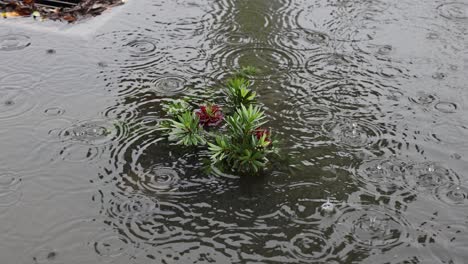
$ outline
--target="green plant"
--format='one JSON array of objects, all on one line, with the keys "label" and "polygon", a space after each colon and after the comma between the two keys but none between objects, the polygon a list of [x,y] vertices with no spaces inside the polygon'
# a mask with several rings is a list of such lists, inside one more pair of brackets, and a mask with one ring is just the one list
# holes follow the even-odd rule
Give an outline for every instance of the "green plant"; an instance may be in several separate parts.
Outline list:
[{"label": "green plant", "polygon": [[168,139],[172,141],[176,141],[178,144],[182,144],[188,146],[195,146],[200,144],[205,145],[206,141],[203,135],[203,129],[199,123],[199,117],[195,114],[189,111],[184,112],[184,113],[177,115],[175,120],[170,120],[170,124],[168,128]]},{"label": "green plant", "polygon": [[175,141],[179,144],[190,146],[203,145],[207,143],[211,161],[215,166],[222,167],[243,174],[255,174],[269,165],[271,155],[277,154],[277,141],[272,139],[270,130],[261,127],[267,123],[266,117],[261,106],[256,104],[256,93],[250,89],[251,82],[245,77],[256,72],[254,67],[246,67],[235,73],[235,77],[228,80],[225,90],[228,99],[227,106],[233,110],[227,115],[223,114],[221,107],[217,105],[207,103],[193,111],[187,101],[173,100],[162,107],[170,118],[161,124],[161,128],[167,131],[169,140]]},{"label": "green plant", "polygon": [[226,135],[217,136],[213,143],[208,142],[212,163],[226,165],[236,171],[243,173],[255,173],[266,166],[268,162],[268,155],[276,153],[276,141],[272,141],[270,137],[270,132],[266,129],[259,128],[266,123],[264,113],[261,111],[259,106],[252,106],[246,107],[241,104],[241,108],[237,109],[233,116],[227,117],[227,131]]},{"label": "green plant", "polygon": [[243,67],[235,73],[235,77],[250,78],[248,77],[252,76],[256,75],[258,71],[257,68],[256,68],[252,66],[247,66]]},{"label": "green plant", "polygon": [[256,93],[249,88],[251,84],[249,80],[242,77],[236,77],[228,80],[226,90],[225,88],[225,93],[227,97],[227,103],[236,109],[242,105],[248,105],[256,103]]},{"label": "green plant", "polygon": [[178,100],[172,100],[165,104],[163,104],[163,110],[170,116],[176,116],[192,109],[190,105],[187,101],[180,99],[176,99]]}]

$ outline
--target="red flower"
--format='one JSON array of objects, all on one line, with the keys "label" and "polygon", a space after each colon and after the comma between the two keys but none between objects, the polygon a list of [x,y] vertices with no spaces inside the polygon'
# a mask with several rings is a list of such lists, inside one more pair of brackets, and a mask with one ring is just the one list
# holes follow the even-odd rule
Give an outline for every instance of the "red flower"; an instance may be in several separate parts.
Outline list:
[{"label": "red flower", "polygon": [[223,120],[223,115],[219,106],[215,105],[207,105],[205,106],[201,106],[200,109],[196,110],[195,112],[197,116],[198,116],[200,120],[199,123],[205,127],[214,127],[220,125]]},{"label": "red flower", "polygon": [[270,135],[271,135],[270,131],[267,129],[262,128],[258,128],[253,131],[255,132],[253,132],[257,139],[261,139],[265,134],[265,141],[271,143]]}]

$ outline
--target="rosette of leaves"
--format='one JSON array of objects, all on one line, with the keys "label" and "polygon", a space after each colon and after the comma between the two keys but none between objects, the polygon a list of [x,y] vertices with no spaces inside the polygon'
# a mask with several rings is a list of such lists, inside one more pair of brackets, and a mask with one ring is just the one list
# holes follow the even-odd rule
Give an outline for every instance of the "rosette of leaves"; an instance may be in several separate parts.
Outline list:
[{"label": "rosette of leaves", "polygon": [[226,119],[227,125],[227,133],[221,134],[216,137],[214,142],[208,142],[211,159],[213,163],[226,166],[235,171],[243,173],[256,173],[265,167],[269,161],[269,156],[277,153],[276,146],[277,142],[271,139],[271,133],[266,129],[260,128],[266,123],[264,113],[259,106],[255,106],[251,105],[248,107],[241,105],[234,114]]},{"label": "rosette of leaves", "polygon": [[166,119],[161,122],[160,129],[166,131],[169,140],[187,146],[194,146],[206,144],[203,127],[200,124],[200,118],[196,113],[192,111],[192,108],[189,103],[184,100],[179,99],[177,100],[173,100],[163,105],[163,111],[164,109],[170,118]]},{"label": "rosette of leaves", "polygon": [[234,77],[236,78],[229,79],[225,91],[228,105],[235,109],[241,107],[241,105],[247,106],[256,102],[256,92],[250,89],[251,84],[250,80],[249,80],[244,77]]},{"label": "rosette of leaves", "polygon": [[218,105],[208,104],[206,105],[202,105],[199,109],[195,111],[195,114],[199,117],[199,121],[201,125],[206,128],[209,127],[215,127],[219,126],[222,122],[224,117],[223,112],[222,114],[221,109]]},{"label": "rosette of leaves", "polygon": [[175,120],[170,120],[171,122],[168,134],[168,139],[172,141],[176,141],[178,144],[182,144],[188,146],[193,146],[202,145],[206,143],[203,133],[203,128],[199,122],[199,117],[192,112],[188,111],[178,115]]}]

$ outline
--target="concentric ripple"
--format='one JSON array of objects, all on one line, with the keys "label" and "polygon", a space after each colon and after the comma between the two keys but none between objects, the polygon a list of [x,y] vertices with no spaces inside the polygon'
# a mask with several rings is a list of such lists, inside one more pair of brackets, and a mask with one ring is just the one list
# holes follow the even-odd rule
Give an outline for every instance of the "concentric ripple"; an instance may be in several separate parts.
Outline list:
[{"label": "concentric ripple", "polygon": [[160,193],[175,191],[178,189],[178,182],[180,178],[179,176],[180,172],[168,167],[155,166],[150,169],[146,171],[143,175],[138,175],[138,184],[142,190],[149,192]]},{"label": "concentric ripple", "polygon": [[159,202],[156,200],[141,194],[129,194],[126,196],[120,196],[114,195],[107,203],[102,206],[107,206],[102,209],[111,217],[123,221],[129,216],[136,214],[145,214],[154,211],[159,206]]},{"label": "concentric ripple", "polygon": [[275,36],[275,41],[278,45],[288,49],[307,50],[318,50],[322,48],[327,44],[329,40],[329,36],[327,34],[317,31],[298,29],[292,30],[285,32],[280,33]]},{"label": "concentric ripple", "polygon": [[328,122],[323,125],[324,130],[329,133],[330,136],[337,141],[338,144],[342,144],[346,146],[355,147],[363,147],[371,145],[377,142],[381,138],[382,134],[382,129],[377,125],[373,123],[366,121],[360,120],[356,120],[356,121],[343,119],[343,120],[338,119],[332,122]]},{"label": "concentric ripple", "polygon": [[253,38],[250,34],[242,32],[227,32],[222,34],[218,34],[215,40],[216,43],[219,44],[223,45],[227,44],[232,45],[243,45],[248,44],[253,42]]},{"label": "concentric ripple", "polygon": [[51,107],[44,110],[44,114],[48,116],[60,116],[64,114],[66,110],[60,107]]},{"label": "concentric ripple", "polygon": [[22,196],[21,187],[21,178],[17,175],[11,172],[6,172],[0,171],[0,207],[9,207],[15,204],[20,200]]},{"label": "concentric ripple", "polygon": [[468,134],[468,127],[462,126],[464,125],[454,124],[450,122],[445,122],[438,124],[434,125],[429,132],[429,139],[436,142],[444,144],[462,146],[467,146],[468,143],[464,139]]},{"label": "concentric ripple", "polygon": [[154,79],[154,84],[152,85],[152,89],[159,94],[166,95],[174,95],[179,94],[183,92],[187,89],[188,89],[187,81],[181,77],[175,76],[167,76],[165,77],[159,78],[155,80]]},{"label": "concentric ripple", "polygon": [[220,63],[227,66],[232,71],[238,70],[240,66],[250,65],[257,68],[258,72],[254,77],[263,78],[270,78],[285,74],[283,72],[289,71],[298,66],[297,61],[293,54],[283,50],[268,47],[254,46],[248,46],[230,50],[224,57]]},{"label": "concentric ripple", "polygon": [[406,166],[405,170],[405,174],[407,182],[410,186],[414,186],[414,188],[421,190],[433,190],[441,186],[448,184],[457,184],[459,181],[459,177],[453,171],[448,169],[444,167],[439,164],[431,162],[425,162],[421,163],[417,163],[411,164]]},{"label": "concentric ripple", "polygon": [[426,106],[433,104],[438,99],[436,95],[428,93],[422,92],[418,92],[414,97],[410,97],[409,100],[414,103],[419,105]]},{"label": "concentric ripple", "polygon": [[457,112],[458,107],[456,103],[448,102],[444,101],[440,101],[434,106],[436,110],[440,111],[438,112],[447,113],[445,114],[453,113]]},{"label": "concentric ripple", "polygon": [[100,145],[108,143],[122,137],[127,133],[127,129],[125,125],[120,122],[114,122],[106,120],[92,120],[88,121],[83,121],[73,125],[61,131],[60,135],[63,140],[67,140],[79,142],[91,145]]},{"label": "concentric ripple", "polygon": [[[115,31],[110,33],[97,36],[97,43],[104,51],[108,51],[110,52],[109,56],[113,57],[113,63],[119,67],[133,70],[144,69],[153,67],[160,62],[164,58],[164,54],[161,49],[158,48],[159,41],[144,34],[132,31]],[[115,54],[118,54],[117,58]]]},{"label": "concentric ripple", "polygon": [[399,213],[386,208],[374,206],[366,206],[362,208],[357,208],[349,207],[343,210],[338,220],[337,232],[351,237],[357,248],[366,249],[374,249],[389,250],[404,243],[407,243],[409,239],[409,235],[408,231],[410,227],[409,222]]},{"label": "concentric ripple", "polygon": [[357,177],[361,183],[367,186],[372,185],[380,194],[391,195],[398,192],[401,195],[405,195],[412,194],[408,188],[409,187],[405,179],[405,171],[407,164],[395,158],[390,158],[388,159],[375,159],[364,162],[358,169]]},{"label": "concentric ripple", "polygon": [[115,258],[120,256],[125,253],[128,249],[129,245],[127,239],[123,237],[116,234],[98,234],[94,239],[93,247],[96,253],[101,256],[108,258]]},{"label": "concentric ripple", "polygon": [[109,203],[103,204],[105,212],[108,212],[108,216],[117,220],[117,227],[122,235],[123,234],[132,241],[142,241],[146,243],[156,243],[159,241],[167,241],[168,239],[176,237],[184,232],[184,226],[191,222],[192,217],[188,210],[181,206],[174,203],[156,200],[142,195],[132,195],[128,197],[114,197]]},{"label": "concentric ripple", "polygon": [[10,35],[6,35],[0,36],[0,51],[12,51],[21,50],[31,45],[31,42],[29,37],[24,35],[16,34],[8,34]]},{"label": "concentric ripple", "polygon": [[453,2],[451,3],[444,3],[437,7],[437,9],[442,17],[449,19],[462,20],[468,19],[468,5],[467,3],[457,2]]},{"label": "concentric ripple", "polygon": [[447,204],[453,206],[464,206],[462,207],[468,206],[468,188],[465,186],[454,184],[450,184],[448,185],[439,187],[435,190],[435,194],[438,199]]},{"label": "concentric ripple", "polygon": [[322,53],[312,56],[306,63],[306,68],[309,73],[314,76],[324,79],[341,79],[350,75],[356,67],[353,62],[352,57],[343,54],[335,53]]},{"label": "concentric ripple", "polygon": [[150,54],[156,50],[156,45],[152,42],[148,40],[144,39],[138,39],[129,42],[124,45],[128,48],[129,52],[130,52],[136,55],[146,54]]},{"label": "concentric ripple", "polygon": [[41,121],[34,125],[33,132],[34,130],[33,136],[42,141],[51,142],[57,142],[62,141],[61,133],[62,133],[64,129],[73,125],[73,123],[71,120],[64,118],[58,118],[54,119],[49,119]]},{"label": "concentric ripple", "polygon": [[19,89],[12,87],[3,87],[0,91],[0,120],[5,119],[17,118],[29,112],[34,108],[37,103],[31,91],[24,89],[19,90]]},{"label": "concentric ripple", "polygon": [[308,263],[312,262],[317,263],[325,260],[332,252],[334,250],[333,245],[324,235],[318,231],[313,230],[303,230],[303,233],[301,233],[292,238],[290,244],[291,247],[289,249],[292,255],[301,261],[307,261]]},{"label": "concentric ripple", "polygon": [[77,144],[68,144],[59,150],[58,154],[62,160],[70,162],[82,163],[85,162],[88,164],[92,161],[97,160],[100,156],[102,152],[100,148],[93,146]]}]

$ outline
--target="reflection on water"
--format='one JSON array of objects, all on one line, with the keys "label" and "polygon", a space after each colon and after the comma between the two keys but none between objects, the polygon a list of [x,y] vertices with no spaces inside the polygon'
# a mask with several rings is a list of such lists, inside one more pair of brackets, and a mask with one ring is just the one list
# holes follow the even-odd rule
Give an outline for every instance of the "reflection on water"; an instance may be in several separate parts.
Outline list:
[{"label": "reflection on water", "polygon": [[[468,187],[466,157],[468,153],[466,116],[466,55],[467,5],[464,1],[452,2],[359,0],[355,1],[314,0],[284,0],[144,1],[140,4],[124,6],[124,12],[87,39],[34,32],[0,24],[0,194],[0,254],[2,263],[241,263],[463,263],[466,258]],[[272,121],[269,125],[281,139],[283,159],[258,178],[247,178],[226,174],[210,166],[207,153],[177,146],[167,142],[155,128],[164,116],[160,104],[168,99],[190,97],[196,102],[223,100],[219,88],[230,72],[242,65],[254,65],[260,70],[252,84]],[[324,211],[331,203],[334,210]]]}]

